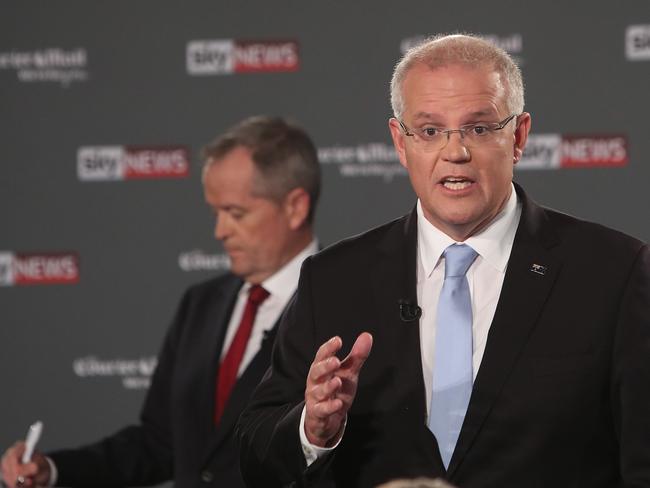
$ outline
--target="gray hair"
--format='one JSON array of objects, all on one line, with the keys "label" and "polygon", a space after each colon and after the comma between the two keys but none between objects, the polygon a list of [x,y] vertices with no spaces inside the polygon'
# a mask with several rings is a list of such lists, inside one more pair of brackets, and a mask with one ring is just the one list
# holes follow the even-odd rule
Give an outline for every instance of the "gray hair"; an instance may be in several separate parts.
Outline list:
[{"label": "gray hair", "polygon": [[400,61],[396,64],[390,85],[392,110],[395,117],[401,121],[405,107],[402,90],[403,81],[411,68],[418,64],[423,64],[432,69],[451,65],[482,66],[489,66],[502,75],[506,83],[506,108],[512,114],[520,114],[524,108],[524,87],[520,69],[508,53],[486,40],[474,35],[462,34],[440,35],[429,38],[407,51]]},{"label": "gray hair", "polygon": [[378,486],[375,488],[456,488],[439,478],[435,479],[420,477],[413,479],[396,479]]},{"label": "gray hair", "polygon": [[316,147],[308,135],[302,128],[279,117],[255,116],[242,121],[204,147],[202,153],[204,160],[203,173],[204,177],[209,168],[237,147],[244,147],[251,151],[253,162],[257,171],[254,182],[254,191],[260,196],[279,202],[294,188],[303,188],[310,196],[310,206],[307,222],[312,222],[320,192],[320,169]]}]

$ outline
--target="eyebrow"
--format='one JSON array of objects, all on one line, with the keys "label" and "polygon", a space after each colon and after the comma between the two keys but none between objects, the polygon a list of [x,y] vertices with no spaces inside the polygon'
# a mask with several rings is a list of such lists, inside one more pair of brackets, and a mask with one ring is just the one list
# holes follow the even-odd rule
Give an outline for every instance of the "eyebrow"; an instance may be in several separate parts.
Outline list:
[{"label": "eyebrow", "polygon": [[[474,119],[486,116],[498,115],[491,109],[482,109],[470,113],[466,115],[466,118]],[[416,121],[421,119],[430,120],[441,120],[442,116],[438,114],[434,113],[424,112],[422,111],[415,114],[414,119]]]},{"label": "eyebrow", "polygon": [[498,116],[498,113],[495,113],[495,111],[491,109],[484,109],[486,110],[481,110],[473,112],[469,114],[468,115],[469,118],[475,118],[487,116],[491,116],[495,115]]},{"label": "eyebrow", "polygon": [[233,204],[216,205],[206,201],[207,206],[212,210],[214,211],[218,211],[220,210],[228,212],[233,210],[238,211],[246,211],[248,210],[244,207],[239,205]]}]

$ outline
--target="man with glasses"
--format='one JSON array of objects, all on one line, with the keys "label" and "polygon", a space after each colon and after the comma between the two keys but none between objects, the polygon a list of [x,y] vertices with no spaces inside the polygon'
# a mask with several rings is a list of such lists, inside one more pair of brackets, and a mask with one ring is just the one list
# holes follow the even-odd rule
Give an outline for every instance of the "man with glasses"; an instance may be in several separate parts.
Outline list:
[{"label": "man with glasses", "polygon": [[513,180],[513,168],[523,154],[532,119],[524,110],[523,82],[518,67],[504,51],[475,36],[455,35],[438,37],[410,50],[396,66],[391,84],[393,113],[389,126],[400,161],[407,170],[418,200],[411,214],[336,245],[305,262],[297,295],[280,327],[271,367],[239,421],[243,473],[249,487],[267,487],[323,481],[342,487],[371,487],[394,478],[441,477],[462,488],[543,486],[583,488],[650,487],[650,253],[646,244],[622,234],[536,205]]}]

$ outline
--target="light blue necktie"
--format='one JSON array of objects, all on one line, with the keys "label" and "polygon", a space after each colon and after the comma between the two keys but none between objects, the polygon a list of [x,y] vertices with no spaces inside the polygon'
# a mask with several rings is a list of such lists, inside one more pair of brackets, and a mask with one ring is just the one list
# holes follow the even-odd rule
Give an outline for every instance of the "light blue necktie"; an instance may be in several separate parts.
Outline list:
[{"label": "light blue necktie", "polygon": [[473,384],[472,367],[472,309],[468,283],[465,274],[477,255],[476,251],[464,244],[460,245],[455,244],[448,247],[444,252],[445,262],[445,277],[439,300],[436,321],[435,359],[433,370],[433,383],[429,423],[429,427],[436,437],[444,465],[447,469],[454,451],[468,406]]}]

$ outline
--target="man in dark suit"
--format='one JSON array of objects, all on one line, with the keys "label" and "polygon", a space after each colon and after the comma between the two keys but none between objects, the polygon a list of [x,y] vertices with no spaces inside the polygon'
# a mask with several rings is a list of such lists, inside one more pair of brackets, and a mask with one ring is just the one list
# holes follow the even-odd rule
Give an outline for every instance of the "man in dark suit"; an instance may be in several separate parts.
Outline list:
[{"label": "man in dark suit", "polygon": [[314,144],[303,130],[278,118],[254,117],[245,120],[218,138],[204,149],[203,185],[206,201],[216,216],[215,237],[222,242],[231,262],[231,272],[190,288],[185,294],[162,346],[157,367],[141,415],[141,422],[89,446],[48,453],[49,459],[37,452],[32,463],[21,465],[19,461],[25,444],[19,443],[7,451],[2,461],[3,477],[8,484],[78,486],[136,486],[156,484],[172,478],[179,487],[243,487],[233,433],[236,420],[269,364],[276,323],[295,290],[302,260],[318,249],[311,228],[320,185],[320,171]]},{"label": "man in dark suit", "polygon": [[456,35],[432,39],[408,52],[396,67],[391,85],[394,116],[388,124],[402,165],[406,167],[419,202],[409,215],[326,249],[303,263],[298,291],[280,327],[270,369],[238,422],[242,469],[248,487],[301,486],[324,481],[340,487],[368,488],[397,477],[441,477],[462,488],[545,487],[601,488],[650,486],[650,253],[646,244],[622,234],[536,205],[513,180],[513,168],[522,155],[532,120],[525,111],[520,70],[505,52],[474,36]]}]

